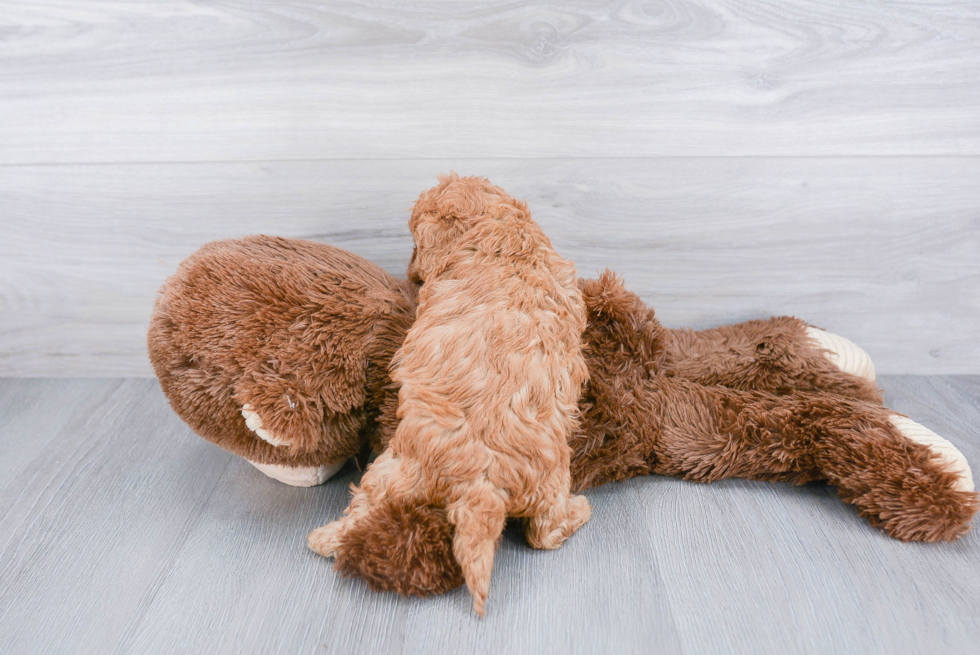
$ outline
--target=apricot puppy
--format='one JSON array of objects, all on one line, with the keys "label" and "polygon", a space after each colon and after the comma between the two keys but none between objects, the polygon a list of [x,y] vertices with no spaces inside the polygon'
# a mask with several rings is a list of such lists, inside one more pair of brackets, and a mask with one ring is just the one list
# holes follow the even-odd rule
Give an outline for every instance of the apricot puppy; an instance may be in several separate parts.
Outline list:
[{"label": "apricot puppy", "polygon": [[578,420],[578,397],[588,374],[579,343],[587,319],[573,264],[559,256],[523,204],[482,178],[460,178],[452,173],[418,199],[409,224],[416,246],[408,271],[410,279],[421,283],[416,320],[392,362],[392,378],[399,386],[398,426],[387,450],[367,469],[343,518],[309,534],[308,543],[315,552],[332,557],[343,534],[361,518],[385,501],[443,507],[454,529],[453,550],[474,600],[474,609],[483,617],[496,546],[508,516],[527,517],[526,538],[534,548],[556,549],[591,516],[585,496],[570,496],[570,434]]}]

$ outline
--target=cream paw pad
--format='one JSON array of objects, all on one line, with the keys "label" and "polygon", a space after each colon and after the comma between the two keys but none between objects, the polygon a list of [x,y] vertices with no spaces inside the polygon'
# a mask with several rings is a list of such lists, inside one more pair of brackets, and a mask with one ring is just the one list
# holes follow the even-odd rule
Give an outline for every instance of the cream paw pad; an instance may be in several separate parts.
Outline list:
[{"label": "cream paw pad", "polygon": [[875,366],[867,352],[848,339],[815,327],[810,326],[806,328],[807,336],[821,348],[825,350],[828,358],[843,371],[873,381],[876,377]]},{"label": "cream paw pad", "polygon": [[242,408],[241,415],[245,418],[247,427],[251,430],[260,438],[272,445],[277,447],[288,446],[288,442],[280,439],[263,428],[262,420],[250,404],[245,404]]},{"label": "cream paw pad", "polygon": [[[291,486],[304,487],[316,486],[322,484],[340,470],[346,461],[345,460],[315,467],[292,467],[270,464],[262,464],[252,461],[246,460],[265,475]],[[242,407],[242,414],[246,421],[246,426],[260,438],[272,445],[278,447],[288,446],[288,442],[279,439],[262,427],[262,420],[249,403]]]},{"label": "cream paw pad", "polygon": [[924,426],[906,417],[895,414],[890,417],[891,422],[901,434],[910,440],[926,446],[933,452],[933,456],[942,463],[942,468],[958,477],[954,486],[957,490],[967,492],[974,491],[975,487],[971,469],[964,455],[950,442]]},{"label": "cream paw pad", "polygon": [[308,487],[320,485],[337,473],[343,466],[346,460],[317,467],[289,467],[285,466],[259,463],[246,460],[265,475],[291,486],[302,487]]}]

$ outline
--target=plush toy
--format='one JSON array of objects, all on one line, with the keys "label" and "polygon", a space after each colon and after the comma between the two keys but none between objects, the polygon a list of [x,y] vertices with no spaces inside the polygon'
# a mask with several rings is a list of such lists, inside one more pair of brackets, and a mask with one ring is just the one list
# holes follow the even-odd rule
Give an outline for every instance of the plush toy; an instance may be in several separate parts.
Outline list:
[{"label": "plush toy", "polygon": [[[572,436],[572,488],[577,491],[612,481],[656,473],[704,483],[730,477],[795,483],[825,479],[872,524],[899,540],[950,541],[965,533],[980,504],[966,459],[949,442],[920,425],[882,406],[869,357],[851,342],[786,316],[697,332],[664,329],[644,303],[608,271],[595,280],[580,282],[588,314],[583,348],[590,375],[580,400],[581,428]],[[184,262],[164,286],[156,304],[148,336],[150,358],[173,409],[202,437],[244,458],[269,475],[292,485],[319,485],[367,444],[380,454],[395,431],[398,395],[388,376],[388,364],[414,320],[416,288],[352,253],[316,243],[260,236],[207,244]],[[380,503],[345,536],[335,554],[338,571],[363,577],[372,588],[421,595],[448,591],[464,582],[452,552],[452,530],[443,510]]]}]

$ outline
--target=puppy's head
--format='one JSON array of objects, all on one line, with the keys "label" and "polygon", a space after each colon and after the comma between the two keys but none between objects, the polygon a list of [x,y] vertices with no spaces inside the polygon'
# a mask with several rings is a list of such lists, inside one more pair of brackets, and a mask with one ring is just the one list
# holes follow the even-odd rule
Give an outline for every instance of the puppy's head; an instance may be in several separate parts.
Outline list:
[{"label": "puppy's head", "polygon": [[[415,244],[408,270],[408,279],[421,284],[455,249],[461,239],[475,228],[490,227],[489,233],[494,232],[493,225],[501,225],[500,235],[515,237],[515,230],[507,229],[506,223],[523,224],[532,222],[525,202],[516,200],[483,177],[460,177],[455,173],[439,176],[440,184],[422,193],[415,205],[409,223]],[[513,249],[519,247],[509,244]]]}]

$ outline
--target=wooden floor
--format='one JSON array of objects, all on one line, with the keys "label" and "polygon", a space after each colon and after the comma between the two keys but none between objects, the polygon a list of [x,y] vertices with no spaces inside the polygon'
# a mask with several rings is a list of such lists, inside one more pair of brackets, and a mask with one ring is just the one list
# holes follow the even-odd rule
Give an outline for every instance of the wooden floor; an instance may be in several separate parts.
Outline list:
[{"label": "wooden floor", "polygon": [[[0,379],[0,653],[602,653],[975,653],[980,639],[980,531],[951,544],[902,544],[870,528],[825,485],[790,486],[738,481],[700,485],[657,476],[589,490],[594,519],[557,552],[535,552],[510,528],[497,557],[487,619],[476,619],[464,590],[425,600],[373,593],[360,581],[337,577],[328,562],[305,549],[305,533],[341,512],[356,472],[349,469],[319,488],[295,489],[267,479],[243,461],[197,438],[170,410],[154,379]],[[881,380],[888,404],[953,440],[977,469],[980,462],[980,377],[888,377]]]}]

